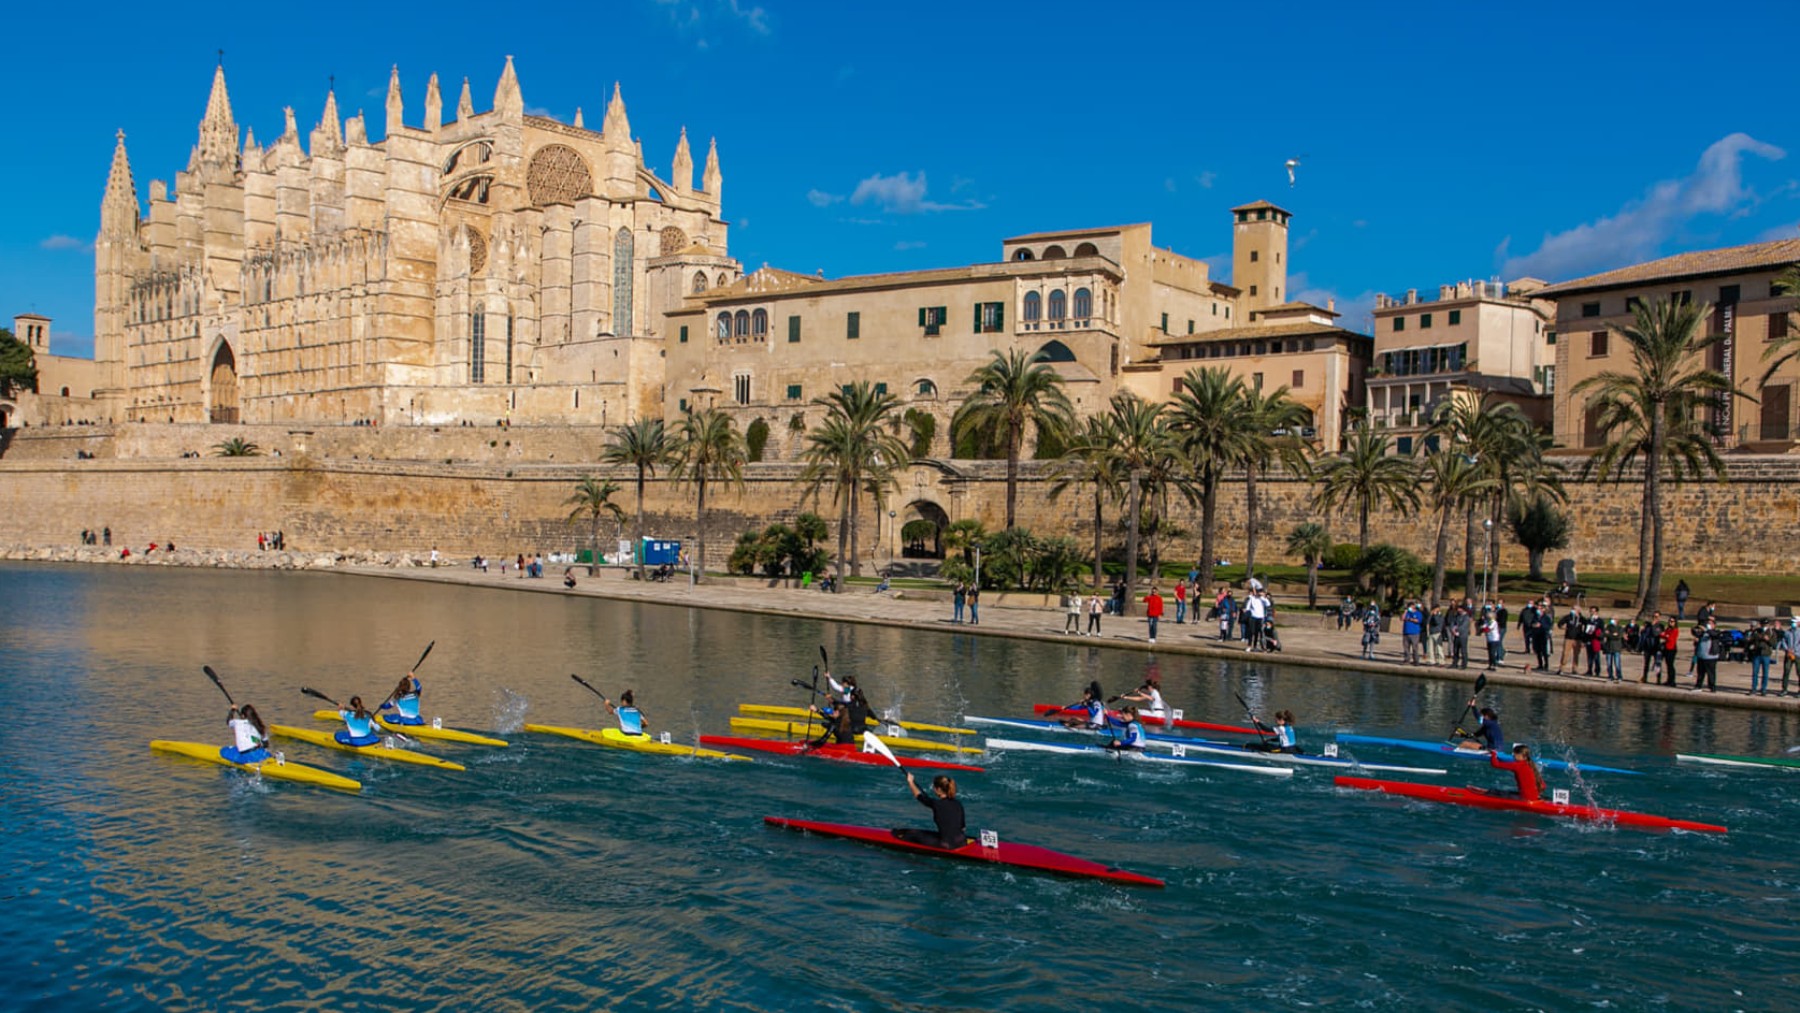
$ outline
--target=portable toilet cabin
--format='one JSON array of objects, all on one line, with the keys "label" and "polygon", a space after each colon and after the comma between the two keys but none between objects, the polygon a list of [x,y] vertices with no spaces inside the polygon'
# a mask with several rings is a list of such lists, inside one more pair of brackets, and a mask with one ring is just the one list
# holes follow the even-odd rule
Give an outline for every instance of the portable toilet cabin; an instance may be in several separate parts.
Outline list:
[{"label": "portable toilet cabin", "polygon": [[679,565],[681,545],[679,540],[659,539],[646,536],[641,539],[638,548],[638,561],[646,566]]}]

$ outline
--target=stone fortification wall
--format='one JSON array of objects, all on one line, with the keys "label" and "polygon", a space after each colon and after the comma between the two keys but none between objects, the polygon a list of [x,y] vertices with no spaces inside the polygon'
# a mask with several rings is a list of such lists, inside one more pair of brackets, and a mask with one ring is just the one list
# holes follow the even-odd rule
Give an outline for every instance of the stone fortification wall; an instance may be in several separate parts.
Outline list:
[{"label": "stone fortification wall", "polygon": [[[280,528],[300,551],[422,552],[435,545],[454,555],[571,550],[587,544],[587,523],[570,524],[565,501],[602,438],[594,427],[385,430],[335,427],[295,432],[282,457],[181,459],[178,454],[238,434],[264,445],[270,427],[128,427],[121,435],[59,429],[15,435],[0,464],[0,544],[74,544],[80,529],[112,527],[116,543],[141,547],[152,540],[210,549],[253,549],[256,532]],[[1670,571],[1765,572],[1775,564],[1777,538],[1800,523],[1800,458],[1732,457],[1726,482],[1691,483],[1668,490],[1665,533]],[[936,505],[951,521],[974,516],[997,528],[1004,512],[1004,467],[999,461],[919,465],[904,472],[885,509],[864,508],[861,537],[865,560],[887,561],[896,525],[910,519],[917,503]],[[737,533],[813,509],[835,522],[838,510],[828,497],[807,496],[791,463],[750,465],[743,488],[709,487],[708,541],[713,565],[720,565]],[[1636,570],[1638,485],[1626,483],[1570,482],[1574,543],[1561,553],[1588,570]],[[1338,541],[1355,540],[1354,516],[1320,518],[1307,483],[1276,477],[1259,482],[1262,507],[1260,559],[1286,562],[1281,540],[1300,522],[1325,519]],[[1091,545],[1091,497],[1077,489],[1054,501],[1036,478],[1019,490],[1020,523],[1041,535],[1064,534]],[[693,541],[693,488],[663,479],[650,482],[646,505],[649,533]],[[1373,538],[1400,544],[1429,559],[1437,527],[1433,518],[1401,518],[1382,511],[1372,519]],[[1243,560],[1243,486],[1227,485],[1220,509],[1219,553],[1237,562]],[[1198,511],[1182,508],[1165,560],[1189,560],[1197,553]],[[632,474],[608,472],[624,488],[616,499],[629,512],[634,504]],[[1522,568],[1524,551],[1503,539],[1502,567]],[[111,448],[94,460],[73,460],[75,445]],[[1452,555],[1460,559],[1461,533],[1452,525]],[[606,520],[600,535],[609,544],[616,528]]]}]

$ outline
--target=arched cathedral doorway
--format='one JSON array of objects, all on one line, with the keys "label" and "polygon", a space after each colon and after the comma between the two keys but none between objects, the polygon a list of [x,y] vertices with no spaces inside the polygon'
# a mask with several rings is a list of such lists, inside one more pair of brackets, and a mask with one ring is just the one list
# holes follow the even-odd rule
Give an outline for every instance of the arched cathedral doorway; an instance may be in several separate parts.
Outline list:
[{"label": "arched cathedral doorway", "polygon": [[213,356],[211,364],[208,402],[209,418],[212,423],[236,424],[240,421],[239,399],[235,358],[228,342],[221,341]]}]

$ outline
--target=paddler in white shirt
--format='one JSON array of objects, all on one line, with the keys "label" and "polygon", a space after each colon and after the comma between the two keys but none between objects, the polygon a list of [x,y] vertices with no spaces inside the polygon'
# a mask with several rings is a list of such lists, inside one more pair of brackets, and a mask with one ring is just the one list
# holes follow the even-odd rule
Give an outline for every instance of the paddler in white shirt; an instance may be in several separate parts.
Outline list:
[{"label": "paddler in white shirt", "polygon": [[348,707],[339,711],[339,717],[345,722],[346,728],[333,737],[341,744],[360,747],[375,745],[381,741],[380,730],[373,715],[365,708],[360,696],[351,696]]},{"label": "paddler in white shirt", "polygon": [[382,703],[379,710],[396,712],[384,718],[390,723],[411,726],[424,724],[420,709],[420,696],[422,692],[422,684],[414,672],[409,672],[400,681],[387,700]]},{"label": "paddler in white shirt", "polygon": [[1168,714],[1167,706],[1160,692],[1159,679],[1152,674],[1137,690],[1123,695],[1117,699],[1143,705],[1138,709],[1145,717],[1158,722],[1166,721]]},{"label": "paddler in white shirt", "polygon": [[234,738],[234,745],[222,748],[220,752],[224,759],[243,764],[255,764],[268,758],[269,753],[266,747],[267,733],[266,726],[252,705],[246,704],[239,707],[232,707],[228,715],[228,727]]}]

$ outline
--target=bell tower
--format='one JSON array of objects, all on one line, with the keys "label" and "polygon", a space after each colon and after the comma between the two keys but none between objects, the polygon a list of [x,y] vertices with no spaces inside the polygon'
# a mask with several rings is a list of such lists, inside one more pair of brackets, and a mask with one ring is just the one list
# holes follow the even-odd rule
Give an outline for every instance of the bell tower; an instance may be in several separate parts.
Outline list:
[{"label": "bell tower", "polygon": [[1253,320],[1255,312],[1288,302],[1287,281],[1288,226],[1291,213],[1265,200],[1259,201],[1233,208],[1233,266],[1232,285],[1241,291],[1240,302],[1247,323]]}]

